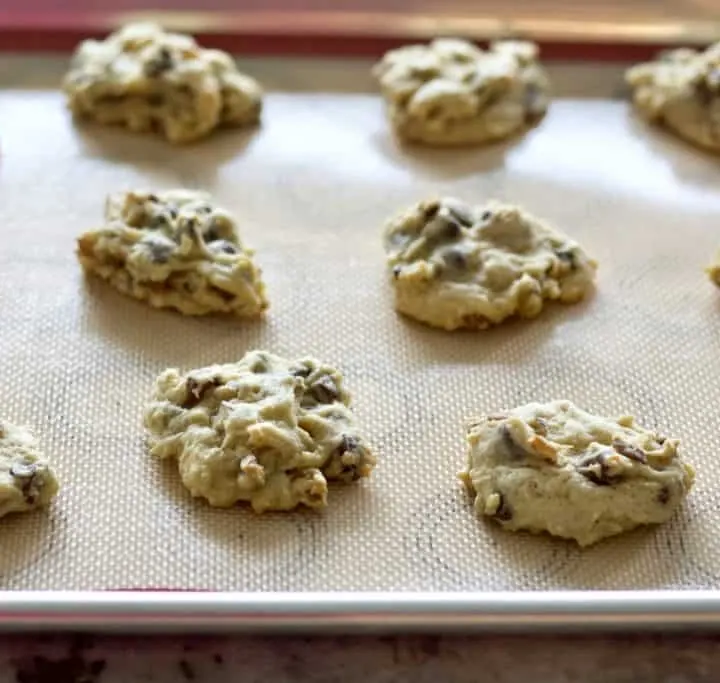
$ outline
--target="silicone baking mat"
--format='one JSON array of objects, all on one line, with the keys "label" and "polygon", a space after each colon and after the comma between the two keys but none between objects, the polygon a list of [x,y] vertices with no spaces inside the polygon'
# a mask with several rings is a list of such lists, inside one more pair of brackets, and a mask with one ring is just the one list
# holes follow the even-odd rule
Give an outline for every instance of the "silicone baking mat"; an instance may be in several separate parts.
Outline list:
[{"label": "silicone baking mat", "polygon": [[[720,242],[719,162],[639,123],[622,100],[582,96],[601,80],[578,68],[559,91],[543,124],[522,138],[486,149],[445,151],[400,148],[389,134],[379,97],[368,91],[366,65],[288,66],[280,86],[271,87],[260,129],[225,132],[192,147],[175,148],[154,138],[94,127],[74,128],[53,80],[62,63],[49,66],[53,79],[36,75],[37,64],[2,62],[0,101],[0,388],[2,418],[32,426],[57,469],[63,490],[49,511],[0,521],[0,589],[174,588],[254,591],[620,589],[711,587],[720,580],[718,475],[720,385],[716,377],[720,347],[720,296],[701,271]],[[327,511],[255,515],[247,509],[216,510],[189,498],[173,466],[152,460],[144,449],[141,413],[156,374],[170,365],[185,368],[235,360],[254,347],[292,356],[311,354],[342,367],[361,423],[376,449],[380,464],[369,482],[332,490]],[[697,484],[683,511],[664,527],[636,531],[582,551],[569,543],[503,531],[477,518],[455,476],[464,461],[464,419],[524,402],[564,397],[599,413],[634,413],[642,423],[680,438],[685,456],[697,466]],[[600,262],[596,295],[573,307],[551,306],[537,321],[512,323],[488,332],[450,334],[417,325],[395,314],[385,274],[379,233],[386,218],[417,200],[445,193],[478,203],[494,197],[518,203],[578,238]],[[272,304],[264,322],[182,316],[149,308],[83,276],[74,256],[74,237],[101,221],[105,194],[131,187],[169,188],[181,185],[205,189],[239,217],[245,241],[256,249]],[[279,66],[252,68],[262,79]]]}]

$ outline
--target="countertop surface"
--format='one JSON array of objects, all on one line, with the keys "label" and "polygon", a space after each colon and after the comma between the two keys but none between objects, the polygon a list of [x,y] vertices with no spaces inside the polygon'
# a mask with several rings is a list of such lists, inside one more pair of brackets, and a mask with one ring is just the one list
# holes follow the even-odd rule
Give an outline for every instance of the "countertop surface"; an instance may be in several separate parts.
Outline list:
[{"label": "countertop surface", "polygon": [[717,681],[720,668],[720,638],[715,636],[619,635],[605,636],[514,636],[316,637],[194,637],[186,636],[138,638],[122,637],[52,637],[12,636],[0,640],[0,683],[171,683],[193,681],[201,683],[321,683],[440,682],[555,683],[700,683]]}]

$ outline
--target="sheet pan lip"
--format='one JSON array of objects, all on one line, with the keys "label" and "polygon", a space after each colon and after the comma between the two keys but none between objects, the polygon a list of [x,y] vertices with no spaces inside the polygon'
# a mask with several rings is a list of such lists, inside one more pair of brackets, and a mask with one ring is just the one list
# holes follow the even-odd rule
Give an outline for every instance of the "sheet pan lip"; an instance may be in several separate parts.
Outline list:
[{"label": "sheet pan lip", "polygon": [[709,590],[468,592],[335,592],[265,593],[140,590],[132,591],[0,591],[0,628],[34,630],[157,630],[199,629],[204,631],[227,630],[294,631],[331,629],[335,631],[378,630],[426,631],[439,630],[557,630],[569,627],[583,629],[634,629],[720,628],[720,592]]}]

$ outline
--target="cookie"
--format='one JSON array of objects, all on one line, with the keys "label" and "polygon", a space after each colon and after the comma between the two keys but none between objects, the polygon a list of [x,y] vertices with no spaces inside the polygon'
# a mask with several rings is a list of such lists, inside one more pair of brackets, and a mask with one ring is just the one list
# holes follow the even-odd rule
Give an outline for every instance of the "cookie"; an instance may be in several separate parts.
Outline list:
[{"label": "cookie", "polygon": [[24,428],[0,420],[0,518],[11,513],[28,511],[47,506],[55,496],[59,488],[56,478],[33,436]]},{"label": "cookie", "polygon": [[714,260],[706,269],[706,272],[713,283],[720,287],[720,252],[717,253]]},{"label": "cookie", "polygon": [[488,50],[483,50],[471,43],[455,39],[437,39],[426,45],[412,45],[388,52],[373,70],[386,103],[391,126],[398,137],[404,140],[437,146],[470,145],[482,144],[505,138],[524,130],[540,121],[545,114],[549,103],[549,82],[538,62],[537,45],[528,42],[504,41],[493,43]]},{"label": "cookie", "polygon": [[493,519],[507,530],[525,530],[536,533],[545,532],[586,546],[641,525],[663,523],[671,518],[694,484],[694,469],[680,457],[678,441],[643,428],[630,416],[613,419],[592,414],[576,407],[568,401],[555,401],[547,404],[533,403],[478,420],[469,427],[467,438],[469,447],[467,469],[460,475],[475,498],[475,511]]},{"label": "cookie", "polygon": [[260,271],[253,262],[253,251],[244,247],[240,241],[235,220],[229,212],[215,205],[206,193],[187,190],[171,190],[155,193],[136,191],[111,195],[106,201],[105,224],[98,229],[87,232],[78,239],[77,257],[86,271],[107,281],[122,293],[147,302],[154,307],[175,309],[186,315],[224,313],[244,317],[258,317],[268,306]]},{"label": "cookie", "polygon": [[145,425],[149,433],[150,453],[156,457],[177,459],[182,482],[194,497],[204,497],[211,506],[227,507],[246,500],[256,512],[271,510],[291,510],[301,505],[313,508],[326,507],[327,482],[333,480],[348,483],[370,475],[376,461],[371,449],[359,431],[350,408],[351,399],[345,388],[342,374],[334,368],[311,359],[287,360],[263,351],[251,351],[238,362],[201,368],[182,374],[174,369],[165,370],[157,379],[154,398],[145,411]]},{"label": "cookie", "polygon": [[136,132],[156,131],[173,143],[188,143],[204,137],[220,126],[247,126],[258,122],[262,104],[262,92],[258,83],[252,78],[239,72],[232,58],[224,52],[201,48],[191,36],[165,32],[159,26],[149,23],[135,23],[126,26],[102,41],[86,40],[78,47],[63,83],[69,106],[75,116],[105,124],[122,125]]},{"label": "cookie", "polygon": [[634,106],[641,116],[650,122],[662,125],[687,141],[706,149],[720,152],[720,42],[703,51],[684,49],[672,50],[660,54],[656,61],[636,65],[627,71],[626,80],[631,87]]},{"label": "cookie", "polygon": [[454,198],[443,198],[419,203],[391,220],[386,226],[384,242],[397,310],[426,324],[448,330],[463,328],[484,329],[500,323],[511,316],[533,318],[540,313],[546,300],[574,303],[584,298],[592,288],[596,264],[575,241],[514,205],[494,202],[474,207]]}]

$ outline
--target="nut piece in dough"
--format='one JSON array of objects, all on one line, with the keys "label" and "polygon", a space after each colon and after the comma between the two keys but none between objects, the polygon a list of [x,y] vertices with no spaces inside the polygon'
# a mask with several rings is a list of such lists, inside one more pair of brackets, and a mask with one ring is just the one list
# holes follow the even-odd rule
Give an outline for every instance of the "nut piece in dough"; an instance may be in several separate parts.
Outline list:
[{"label": "nut piece in dough", "polygon": [[0,420],[0,517],[16,512],[24,512],[47,506],[55,496],[58,490],[58,483],[55,477],[32,435],[25,429]]},{"label": "nut piece in dough", "polygon": [[181,480],[193,496],[206,498],[213,507],[229,507],[240,501],[248,501],[256,512],[271,510],[291,510],[300,505],[315,508],[326,507],[327,481],[336,480],[348,483],[369,476],[377,460],[357,427],[350,408],[350,396],[343,386],[343,378],[338,370],[311,359],[287,360],[263,351],[251,351],[238,362],[195,369],[183,375],[174,369],[165,370],[157,379],[154,398],[144,413],[151,454],[160,458],[177,457]]},{"label": "nut piece in dough", "polygon": [[391,124],[398,138],[436,146],[469,145],[487,143],[508,137],[537,123],[543,118],[548,106],[549,82],[537,59],[537,45],[528,42],[504,41],[493,43],[488,50],[483,50],[471,43],[456,39],[437,39],[426,45],[412,45],[388,52],[373,70],[386,103]]},{"label": "nut piece in dough", "polygon": [[720,151],[720,42],[702,51],[687,49],[670,50],[660,54],[656,61],[636,65],[627,71],[626,80],[633,90],[633,102],[637,111],[648,121],[663,125],[680,137],[705,149]]},{"label": "nut piece in dough", "polygon": [[714,282],[720,288],[720,252],[718,252],[713,262],[705,269],[712,282]]},{"label": "nut piece in dough", "polygon": [[247,126],[258,122],[261,110],[262,90],[254,79],[239,72],[232,58],[224,52],[201,48],[191,36],[165,32],[157,25],[150,23],[134,23],[126,26],[102,41],[86,40],[77,49],[63,84],[70,108],[75,116],[93,120],[103,124],[123,125],[135,132],[158,131],[172,143],[188,143],[204,137],[220,126]]},{"label": "nut piece in dough", "polygon": [[446,198],[421,202],[394,218],[386,226],[384,240],[397,310],[424,323],[448,330],[463,328],[485,329],[515,315],[531,319],[540,313],[546,300],[557,300],[566,303],[579,302],[592,288],[596,265],[576,242],[516,206],[494,202],[476,208],[456,199]]},{"label": "nut piece in dough", "polygon": [[235,221],[230,213],[214,205],[206,193],[187,190],[172,190],[156,193],[137,191],[111,195],[106,202],[104,227],[84,233],[78,240],[78,258],[85,269],[109,282],[122,293],[147,302],[154,307],[173,308],[187,315],[227,313],[243,317],[258,317],[268,306],[260,271],[251,260],[254,252],[241,244]]},{"label": "nut piece in dough", "polygon": [[467,469],[460,476],[475,497],[475,508],[478,513],[492,518],[508,530],[525,530],[536,533],[547,532],[555,536],[574,540],[583,547],[641,525],[662,523],[670,519],[693,485],[694,469],[680,458],[677,440],[659,435],[638,425],[631,416],[612,419],[591,414],[576,407],[568,401],[556,401],[546,404],[534,403],[478,420],[470,426],[467,436],[469,448]]}]

